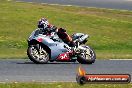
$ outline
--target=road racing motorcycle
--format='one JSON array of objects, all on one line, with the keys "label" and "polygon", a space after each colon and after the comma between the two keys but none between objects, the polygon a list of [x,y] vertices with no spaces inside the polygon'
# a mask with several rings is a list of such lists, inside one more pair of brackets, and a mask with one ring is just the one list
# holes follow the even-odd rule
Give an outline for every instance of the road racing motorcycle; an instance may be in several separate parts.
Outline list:
[{"label": "road racing motorcycle", "polygon": [[31,33],[31,34],[27,41],[28,41],[28,45],[27,54],[30,60],[37,64],[44,64],[46,63],[55,61],[60,62],[75,62],[77,61],[82,64],[91,64],[95,62],[96,56],[94,50],[89,46],[84,44],[86,43],[89,36],[88,34],[78,33],[76,33],[71,36],[73,40],[76,44],[76,46],[75,47],[71,47],[67,44],[61,39],[58,37],[57,33],[52,31],[53,32],[43,32],[43,30],[39,28],[35,30]]}]

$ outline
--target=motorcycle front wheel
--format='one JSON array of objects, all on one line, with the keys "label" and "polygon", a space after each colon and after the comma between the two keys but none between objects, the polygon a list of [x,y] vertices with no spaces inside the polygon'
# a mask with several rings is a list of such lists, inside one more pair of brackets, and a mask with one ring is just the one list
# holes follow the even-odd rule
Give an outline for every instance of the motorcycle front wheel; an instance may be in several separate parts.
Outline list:
[{"label": "motorcycle front wheel", "polygon": [[85,52],[82,52],[79,56],[78,54],[77,60],[79,63],[84,64],[91,64],[95,62],[96,56],[96,55],[94,51],[91,47],[87,46],[81,46],[85,48],[86,48]]},{"label": "motorcycle front wheel", "polygon": [[48,62],[49,60],[49,55],[47,51],[46,52],[46,48],[45,50],[41,45],[37,44],[35,45],[33,45],[29,46],[27,50],[27,54],[30,60],[37,64],[44,64]]}]

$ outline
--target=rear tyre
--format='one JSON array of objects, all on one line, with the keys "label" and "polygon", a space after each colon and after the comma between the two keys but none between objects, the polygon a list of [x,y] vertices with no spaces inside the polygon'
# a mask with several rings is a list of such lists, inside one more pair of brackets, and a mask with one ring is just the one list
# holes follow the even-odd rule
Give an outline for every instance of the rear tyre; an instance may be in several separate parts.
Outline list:
[{"label": "rear tyre", "polygon": [[87,49],[86,50],[86,51],[82,53],[79,55],[78,54],[77,60],[79,63],[84,64],[91,64],[95,62],[96,56],[96,55],[94,51],[91,47],[87,46],[82,46]]},{"label": "rear tyre", "polygon": [[37,44],[36,45],[32,45],[28,47],[27,52],[27,54],[30,60],[37,64],[44,64],[48,62],[49,60],[49,55],[46,49],[44,49],[41,45]]}]

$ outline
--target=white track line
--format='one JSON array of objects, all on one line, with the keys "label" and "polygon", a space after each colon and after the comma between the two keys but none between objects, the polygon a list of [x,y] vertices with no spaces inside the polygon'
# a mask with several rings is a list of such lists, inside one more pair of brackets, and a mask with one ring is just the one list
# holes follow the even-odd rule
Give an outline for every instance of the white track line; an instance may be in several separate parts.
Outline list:
[{"label": "white track line", "polygon": [[111,60],[124,60],[122,61],[127,60],[129,61],[130,60],[132,60],[132,59],[108,59]]},{"label": "white track line", "polygon": [[[66,5],[56,4],[44,3],[39,3],[42,4],[52,5],[61,6],[74,6],[72,5]],[[75,4],[75,6],[76,6],[76,5]]]},{"label": "white track line", "polygon": [[[46,5],[52,5],[56,6],[54,5],[59,6],[69,6],[67,7],[73,6],[77,6],[75,5],[67,5],[55,4],[45,3],[41,3],[39,4]],[[27,3],[37,3],[35,2],[25,2]],[[15,1],[18,2],[23,2],[25,1]],[[78,7],[80,7],[79,5]]]}]

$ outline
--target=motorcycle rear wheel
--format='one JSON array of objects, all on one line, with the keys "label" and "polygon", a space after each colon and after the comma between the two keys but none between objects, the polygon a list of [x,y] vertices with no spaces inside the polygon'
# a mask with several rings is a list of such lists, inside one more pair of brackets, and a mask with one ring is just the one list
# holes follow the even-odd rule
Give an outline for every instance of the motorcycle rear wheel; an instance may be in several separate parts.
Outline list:
[{"label": "motorcycle rear wheel", "polygon": [[78,55],[77,60],[79,63],[84,64],[91,64],[95,62],[96,56],[95,52],[94,51],[91,47],[87,46],[83,46],[85,49],[86,47],[88,51],[84,52],[86,53],[80,53],[82,54]]},{"label": "motorcycle rear wheel", "polygon": [[45,50],[41,45],[37,44],[35,45],[33,45],[29,46],[27,50],[27,54],[30,60],[37,64],[44,64],[48,62],[49,60],[49,55],[47,51],[46,52],[46,48]]}]

